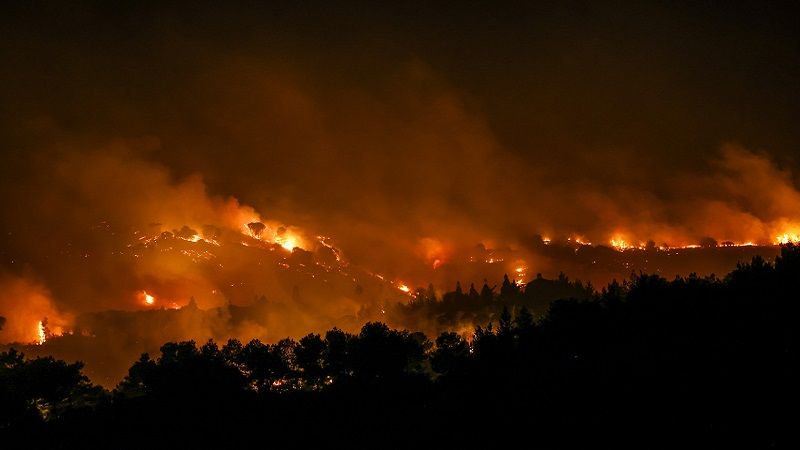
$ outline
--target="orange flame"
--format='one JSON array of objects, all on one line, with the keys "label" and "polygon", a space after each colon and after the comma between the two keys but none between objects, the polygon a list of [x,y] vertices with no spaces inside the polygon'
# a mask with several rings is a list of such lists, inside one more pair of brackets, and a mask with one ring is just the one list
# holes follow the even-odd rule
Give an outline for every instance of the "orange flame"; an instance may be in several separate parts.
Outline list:
[{"label": "orange flame", "polygon": [[775,244],[784,244],[793,243],[795,244],[800,243],[800,232],[793,231],[789,231],[775,237]]},{"label": "orange flame", "polygon": [[38,345],[43,345],[46,341],[46,334],[44,325],[43,321],[39,320],[37,326]]},{"label": "orange flame", "polygon": [[142,291],[142,296],[143,302],[147,305],[153,305],[155,301],[155,297],[154,296],[149,294],[145,291]]},{"label": "orange flame", "polygon": [[620,251],[624,251],[633,247],[621,236],[617,235],[617,236],[611,238],[610,241],[611,246]]}]

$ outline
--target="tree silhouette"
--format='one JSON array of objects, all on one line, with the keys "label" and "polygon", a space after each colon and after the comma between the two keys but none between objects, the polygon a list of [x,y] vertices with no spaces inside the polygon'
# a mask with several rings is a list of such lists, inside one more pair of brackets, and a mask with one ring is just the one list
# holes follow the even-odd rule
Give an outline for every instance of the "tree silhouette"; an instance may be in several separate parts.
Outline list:
[{"label": "tree silhouette", "polygon": [[247,224],[247,226],[252,236],[256,238],[260,238],[261,235],[266,228],[266,225],[260,222],[252,222]]},{"label": "tree silhouette", "polygon": [[[535,426],[534,443],[544,448],[587,448],[602,444],[617,448],[676,447],[690,443],[708,447],[789,448],[796,428],[792,411],[798,375],[797,291],[800,286],[800,248],[787,244],[773,263],[757,257],[740,265],[724,278],[692,275],[668,280],[658,275],[636,274],[621,283],[614,281],[597,293],[564,275],[552,281],[538,276],[517,294],[485,288],[491,294],[463,302],[452,301],[458,290],[424,305],[399,309],[440,318],[472,314],[470,320],[486,320],[467,338],[451,330],[438,334],[433,344],[423,333],[394,329],[383,323],[367,322],[356,335],[334,328],[324,334],[309,334],[297,341],[287,338],[274,343],[229,341],[221,348],[212,340],[198,347],[193,341],[165,343],[155,359],[144,353],[112,393],[90,385],[81,371],[82,365],[49,358],[27,359],[13,348],[0,354],[0,434],[6,441],[25,435],[25,446],[64,448],[139,448],[150,446],[209,448],[344,446],[373,448],[377,443],[405,447],[424,445],[469,447],[519,445],[520,433],[501,432]],[[548,302],[543,312],[535,315],[527,307],[558,293],[568,294]]]}]

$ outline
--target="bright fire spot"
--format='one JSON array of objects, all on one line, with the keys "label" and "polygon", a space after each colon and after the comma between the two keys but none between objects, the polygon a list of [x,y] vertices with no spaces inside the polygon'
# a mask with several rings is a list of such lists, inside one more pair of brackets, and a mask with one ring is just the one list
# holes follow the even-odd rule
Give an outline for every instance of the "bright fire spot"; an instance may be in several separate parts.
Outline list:
[{"label": "bright fire spot", "polygon": [[572,240],[576,243],[580,245],[587,245],[591,246],[593,244],[590,242],[581,237],[574,237]]},{"label": "bright fire spot", "polygon": [[46,336],[45,329],[43,321],[38,321],[37,331],[37,335],[38,345],[40,345],[44,344],[46,340]]},{"label": "bright fire spot", "polygon": [[610,242],[611,246],[618,250],[623,251],[623,250],[631,248],[630,244],[626,242],[623,238],[618,236],[618,237],[611,238]]},{"label": "bright fire spot", "polygon": [[149,294],[145,291],[142,291],[144,303],[148,305],[153,305],[155,300],[154,296]]},{"label": "bright fire spot", "polygon": [[405,284],[402,284],[402,283],[397,286],[399,290],[404,291],[402,292],[408,293],[410,292],[410,288]]},{"label": "bright fire spot", "polygon": [[787,244],[792,243],[796,244],[800,243],[800,232],[788,232],[781,235],[776,236],[775,243],[778,244]]},{"label": "bright fire spot", "polygon": [[[290,251],[298,247],[302,249],[304,245],[303,239],[297,234],[282,226],[269,226],[254,219],[253,221],[242,225],[243,233],[257,240],[264,242],[277,244],[286,250]],[[323,242],[324,245],[329,246]]]},{"label": "bright fire spot", "polygon": [[515,274],[514,281],[516,285],[520,286],[524,285],[524,281],[526,277],[526,273],[528,268],[524,260],[518,260],[513,264],[514,270],[513,268]]},{"label": "bright fire spot", "polygon": [[290,251],[294,249],[296,247],[298,247],[296,239],[292,237],[288,237],[281,239],[278,241],[279,245],[285,249]]},{"label": "bright fire spot", "polygon": [[441,259],[435,259],[432,265],[432,266],[434,270],[441,266],[442,262]]},{"label": "bright fire spot", "polygon": [[545,245],[549,245],[551,243],[551,239],[548,237],[542,237],[542,240]]}]

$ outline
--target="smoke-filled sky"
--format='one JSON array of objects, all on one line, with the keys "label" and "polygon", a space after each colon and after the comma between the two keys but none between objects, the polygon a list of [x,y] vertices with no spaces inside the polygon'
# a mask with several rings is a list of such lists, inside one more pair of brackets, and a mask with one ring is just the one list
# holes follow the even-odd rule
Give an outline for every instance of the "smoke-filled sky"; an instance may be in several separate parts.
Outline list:
[{"label": "smoke-filled sky", "polygon": [[[4,2],[0,16],[0,187],[2,191],[2,305],[16,304],[21,296],[50,297],[63,310],[87,311],[95,304],[118,307],[122,302],[96,298],[103,292],[133,291],[157,269],[99,264],[83,271],[52,260],[62,246],[102,248],[90,230],[105,222],[125,232],[160,225],[166,230],[209,225],[233,229],[250,220],[271,220],[312,236],[329,235],[347,258],[361,266],[402,274],[404,265],[444,260],[479,243],[488,247],[519,246],[535,235],[575,236],[606,244],[611,237],[683,245],[711,236],[720,241],[771,243],[777,233],[800,233],[800,195],[798,191],[800,87],[800,28],[795,11],[778,3],[560,2],[49,2]],[[64,300],[64,274],[79,277],[69,301]]]}]

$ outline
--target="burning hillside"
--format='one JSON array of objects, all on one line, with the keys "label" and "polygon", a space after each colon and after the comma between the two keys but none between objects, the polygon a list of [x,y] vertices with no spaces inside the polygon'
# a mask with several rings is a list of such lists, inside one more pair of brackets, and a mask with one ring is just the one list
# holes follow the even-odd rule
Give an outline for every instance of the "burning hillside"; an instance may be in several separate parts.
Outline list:
[{"label": "burning hillside", "polygon": [[[794,215],[800,198],[787,175],[754,154],[735,149],[724,150],[717,185],[731,196],[727,206],[752,207],[748,221],[740,214],[740,226],[724,225],[701,211],[699,218],[686,223],[616,226],[622,216],[588,231],[568,232],[571,228],[529,224],[526,231],[507,234],[505,239],[493,230],[481,237],[482,224],[458,223],[413,232],[414,224],[390,223],[380,233],[362,217],[353,215],[347,228],[338,220],[298,220],[296,226],[265,215],[232,197],[212,196],[198,174],[177,179],[163,166],[133,154],[127,146],[111,147],[102,153],[68,152],[39,166],[26,186],[39,186],[47,181],[59,189],[37,192],[39,203],[49,205],[9,217],[3,240],[2,316],[7,319],[0,336],[5,343],[42,341],[38,323],[46,320],[51,334],[63,334],[72,331],[76,316],[110,310],[128,311],[183,308],[193,299],[201,310],[250,305],[260,297],[293,307],[291,315],[274,317],[251,332],[265,336],[296,335],[345,323],[347,319],[398,301],[410,301],[418,287],[432,283],[439,293],[453,288],[456,283],[483,285],[484,280],[499,280],[507,273],[520,285],[540,274],[555,278],[562,271],[598,286],[642,270],[663,275],[724,273],[756,253],[771,258],[777,251],[776,245],[799,240]],[[182,330],[185,337],[213,335],[206,325]],[[733,184],[733,176],[744,177],[748,192]],[[773,190],[778,196],[752,191],[754,187]],[[709,201],[708,208],[718,208],[722,203]]]},{"label": "burning hillside", "polygon": [[[275,340],[333,327],[354,330],[371,319],[437,333],[445,326],[464,331],[493,316],[464,318],[442,326],[418,316],[408,323],[408,315],[395,307],[437,297],[457,284],[487,289],[485,280],[501,280],[505,274],[521,289],[538,289],[531,280],[557,276],[549,267],[557,267],[584,280],[598,286],[640,271],[671,276],[691,267],[693,272],[722,274],[756,254],[771,256],[779,250],[774,246],[736,245],[643,246],[594,245],[577,238],[556,239],[536,237],[519,247],[488,248],[482,244],[459,252],[431,252],[416,267],[400,267],[390,277],[350,263],[329,237],[308,235],[295,228],[273,222],[261,222],[255,214],[236,227],[205,225],[196,229],[186,225],[168,231],[161,223],[127,232],[105,220],[89,228],[95,248],[58,250],[55,268],[86,261],[122,268],[134,276],[128,283],[108,287],[108,295],[120,295],[110,305],[81,310],[58,308],[50,291],[33,294],[34,287],[18,278],[15,296],[4,304],[8,323],[4,330],[4,340],[35,344],[32,354],[47,353],[86,360],[88,373],[99,381],[114,383],[125,363],[143,351],[154,351],[163,341],[193,339],[201,341],[211,338],[222,341],[229,338]],[[74,285],[71,279],[54,278],[50,283],[68,296]],[[537,299],[540,313],[546,306],[545,297],[529,292]],[[22,295],[32,299],[27,303],[16,302]],[[91,272],[79,274],[80,279],[91,279]],[[413,289],[431,282],[430,289]]]},{"label": "burning hillside", "polygon": [[[258,62],[225,60],[175,93],[170,118],[131,117],[131,129],[75,131],[44,119],[20,123],[9,139],[17,150],[3,157],[5,204],[0,239],[0,342],[56,344],[58,335],[89,339],[119,327],[128,352],[136,352],[144,342],[236,335],[274,339],[374,319],[390,321],[388,306],[450,291],[457,285],[491,288],[507,274],[520,287],[539,277],[556,280],[560,272],[598,287],[640,271],[665,275],[725,273],[757,253],[769,259],[777,253],[777,244],[797,241],[800,234],[800,193],[789,161],[729,144],[680,169],[615,153],[613,160],[575,159],[567,170],[553,157],[524,158],[502,143],[487,119],[456,89],[423,64],[413,64],[367,90],[321,93],[316,85],[292,72],[277,74]],[[140,320],[116,322],[127,314],[137,317],[199,318],[178,320],[173,327],[150,327]],[[271,313],[246,319],[229,311],[255,305],[264,297]],[[205,313],[196,317],[181,312],[191,304]]]}]

